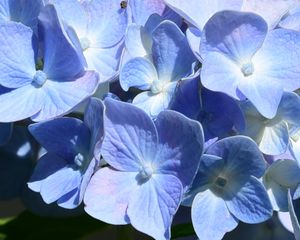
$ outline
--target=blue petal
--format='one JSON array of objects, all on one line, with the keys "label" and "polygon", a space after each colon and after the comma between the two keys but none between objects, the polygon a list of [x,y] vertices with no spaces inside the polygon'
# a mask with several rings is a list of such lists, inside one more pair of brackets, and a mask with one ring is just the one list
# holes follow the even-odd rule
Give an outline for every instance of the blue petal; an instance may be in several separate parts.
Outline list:
[{"label": "blue petal", "polygon": [[87,153],[89,148],[90,138],[90,134],[89,130],[85,124],[79,120],[74,118],[59,118],[45,122],[33,124],[29,125],[29,130],[38,142],[49,152],[54,153],[61,157],[72,164],[75,156],[78,152]]},{"label": "blue petal", "polygon": [[187,40],[185,36],[177,26],[175,23],[166,20],[159,24],[157,28],[152,32],[153,45],[152,47],[153,61],[158,73],[158,78],[162,81],[177,81],[191,73],[191,67],[192,63],[196,61],[195,57],[189,47]]},{"label": "blue petal", "polygon": [[142,90],[148,90],[151,86],[154,81],[158,81],[158,78],[156,70],[153,64],[148,59],[140,57],[139,57],[129,60],[122,68],[120,74],[120,84],[123,90],[127,91],[131,87],[136,87]]},{"label": "blue petal", "polygon": [[93,71],[86,71],[81,77],[75,78],[70,81],[62,81],[64,82],[48,80],[46,82],[39,90],[43,92],[43,99],[40,100],[41,110],[30,119],[37,122],[46,120],[51,119],[55,117],[61,116],[69,112],[79,104],[85,100],[89,97],[93,95],[96,90],[98,86],[99,81],[99,77],[97,73]]},{"label": "blue petal", "polygon": [[154,124],[149,116],[142,110],[130,104],[107,98],[105,101],[106,110],[104,116],[104,122],[105,134],[101,151],[104,158],[110,165],[119,170],[130,171],[134,171],[138,172],[145,163],[150,163],[154,160],[157,149],[157,132]]},{"label": "blue petal", "polygon": [[300,239],[300,227],[297,215],[296,216],[295,210],[293,204],[293,202],[290,190],[288,192],[288,205],[291,221],[293,228],[295,237],[297,240]]},{"label": "blue petal", "polygon": [[50,152],[48,152],[39,159],[32,175],[28,183],[28,187],[32,190],[36,192],[40,192],[43,180],[63,168],[67,166],[68,162],[68,161]]},{"label": "blue petal", "polygon": [[296,7],[296,8],[292,10],[294,11],[290,11],[288,15],[281,20],[278,25],[279,27],[292,30],[299,31],[300,31],[300,23],[299,25],[300,20],[300,16],[299,7]]},{"label": "blue petal", "polygon": [[97,171],[93,176],[86,190],[84,198],[85,207],[85,211],[90,215],[102,221],[112,224],[128,224],[129,220],[126,212],[128,205],[129,198],[130,198],[137,187],[137,182],[135,181],[135,177],[137,173],[133,172],[120,172],[115,170],[108,167],[104,167]]},{"label": "blue petal", "polygon": [[0,23],[0,35],[5,37],[0,38],[0,84],[6,87],[13,88],[21,87],[31,83],[36,71],[35,70],[34,53],[32,39],[33,33],[31,29],[19,23],[8,22],[6,23]]},{"label": "blue petal", "polygon": [[186,190],[193,180],[197,171],[203,151],[204,140],[203,131],[200,124],[196,121],[190,119],[181,114],[174,111],[162,111],[157,117],[155,123],[159,138],[160,149],[158,149],[158,154],[155,159],[159,172],[176,176],[182,183],[184,190]]},{"label": "blue petal", "polygon": [[104,106],[101,100],[100,100],[96,98],[91,98],[87,107],[84,114],[84,122],[88,127],[91,133],[91,140],[90,145],[92,149],[91,148],[92,152],[96,145],[96,143],[97,147],[95,150],[95,155],[100,158],[100,145],[97,144],[98,142],[101,144],[101,140],[103,140],[104,131],[103,126],[103,118]]},{"label": "blue petal", "polygon": [[[81,51],[75,47],[77,44],[73,44],[62,27],[57,15],[56,11],[53,5],[48,5],[44,7],[39,16],[41,32],[44,38],[44,71],[47,75],[48,79],[59,81],[68,81],[72,80],[80,75],[84,74],[84,66],[83,57]],[[60,54],[63,52],[65,54]]]},{"label": "blue petal", "polygon": [[0,110],[0,122],[12,122],[21,120],[30,117],[38,112],[42,107],[42,102],[44,98],[44,94],[36,89],[33,85],[28,85],[26,86],[15,89],[8,89],[8,92],[0,94],[0,103],[1,101]]},{"label": "blue petal", "polygon": [[202,62],[203,60],[200,54],[200,45],[202,32],[196,28],[194,27],[190,27],[186,30],[186,34],[189,45],[191,49],[199,61]]},{"label": "blue petal", "polygon": [[234,182],[228,183],[228,185],[226,186],[224,198],[225,198],[226,204],[230,212],[238,219],[246,223],[251,223],[249,224],[264,222],[272,216],[273,212],[272,206],[268,197],[266,190],[258,179],[252,176],[250,176],[249,180],[243,184],[243,186]]},{"label": "blue petal", "polygon": [[[300,54],[300,46],[297,44],[300,40],[300,33],[295,31],[283,29],[275,29],[277,30],[270,31],[267,36],[263,46],[262,47],[253,58],[253,63],[258,62],[259,66],[259,74],[263,77],[269,79],[271,85],[278,84],[283,86],[285,91],[294,91],[300,87],[300,72],[299,68]],[[274,94],[267,94],[272,96]]]},{"label": "blue petal", "polygon": [[233,11],[223,11],[215,14],[207,23],[204,28],[201,41],[201,49],[200,53],[203,59],[205,59],[207,54],[214,52],[220,53],[235,62],[239,64],[247,63],[256,52],[262,45],[265,39],[268,30],[266,22],[258,15],[252,13],[248,13]]},{"label": "blue petal", "polygon": [[264,174],[266,167],[266,163],[264,159],[255,142],[249,138],[244,136],[235,136],[231,137],[225,138],[211,145],[208,149],[206,153],[212,155],[218,156],[224,159],[226,163],[225,166],[226,171],[232,178],[240,180],[243,179],[248,179],[250,175],[254,175],[254,176],[259,178]]},{"label": "blue petal", "polygon": [[130,198],[127,213],[131,223],[136,229],[151,236],[156,239],[170,239],[170,229],[173,218],[179,206],[182,195],[182,186],[179,180],[175,177],[171,175],[154,174],[149,181],[143,184],[133,192]]},{"label": "blue petal", "polygon": [[198,237],[202,240],[217,240],[222,239],[225,233],[229,232],[236,228],[238,224],[238,220],[234,217],[231,214],[228,210],[224,200],[214,195],[210,190],[206,190],[198,193],[193,202],[192,209],[192,221],[193,225]]}]

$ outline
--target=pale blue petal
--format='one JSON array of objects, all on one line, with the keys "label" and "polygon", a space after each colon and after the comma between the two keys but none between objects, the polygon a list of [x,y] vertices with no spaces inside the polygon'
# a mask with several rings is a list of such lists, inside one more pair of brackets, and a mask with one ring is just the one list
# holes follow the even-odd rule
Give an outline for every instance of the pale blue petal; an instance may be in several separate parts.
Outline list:
[{"label": "pale blue petal", "polygon": [[291,220],[294,232],[294,233],[296,240],[299,240],[300,238],[300,227],[298,219],[296,214],[295,211],[293,204],[293,202],[290,190],[288,192],[288,206]]},{"label": "pale blue petal", "polygon": [[53,5],[48,5],[44,7],[39,16],[41,31],[44,41],[44,71],[49,79],[60,81],[68,81],[72,80],[80,75],[84,74],[84,66],[81,49],[76,49],[77,44],[73,44],[62,27],[62,25],[58,17],[55,9]]},{"label": "pale blue petal", "polygon": [[188,41],[190,47],[197,58],[198,60],[202,62],[203,60],[200,55],[200,45],[202,32],[196,28],[194,27],[189,27],[186,31],[187,42]]},{"label": "pale blue petal", "polygon": [[142,110],[128,103],[125,103],[108,98],[104,100],[106,109],[104,116],[104,122],[105,134],[101,150],[103,157],[110,165],[119,170],[139,172],[144,163],[150,163],[154,160],[157,148],[157,144],[158,140],[157,133],[155,126],[150,117]]},{"label": "pale blue petal", "polygon": [[201,49],[200,53],[203,59],[205,59],[207,54],[211,52],[217,52],[225,55],[226,57],[239,64],[247,63],[256,52],[262,45],[265,39],[268,30],[266,22],[258,15],[252,13],[248,13],[233,11],[224,11],[216,13],[212,18],[211,17],[205,26],[202,34],[201,45]]},{"label": "pale blue petal", "polygon": [[259,73],[251,76],[245,77],[239,82],[238,87],[241,92],[249,99],[256,108],[264,117],[269,118],[273,118],[276,114],[283,92],[283,85],[266,76],[262,75]]},{"label": "pale blue petal", "polygon": [[91,42],[92,47],[106,48],[114,45],[120,41],[124,36],[127,25],[127,18],[128,20],[127,12],[120,7],[120,0],[93,0],[86,3],[85,7],[90,18],[88,25],[87,37]]},{"label": "pale blue petal", "polygon": [[288,126],[286,122],[282,121],[283,122],[280,122],[275,125],[265,127],[262,138],[259,144],[259,149],[264,153],[270,155],[278,155],[283,154],[287,150],[289,142],[289,139]]},{"label": "pale blue petal", "polygon": [[0,95],[0,103],[1,101],[0,110],[0,122],[13,122],[28,118],[37,113],[42,107],[42,103],[45,96],[43,92],[31,85],[26,86],[15,89],[12,89],[7,92]]},{"label": "pale blue petal", "polygon": [[150,91],[143,92],[139,94],[134,98],[132,103],[136,106],[142,109],[153,118],[155,118],[160,112],[169,108],[172,101],[177,84],[177,82],[173,82],[169,84],[168,84],[162,92],[155,94],[154,94]]},{"label": "pale blue petal", "polygon": [[95,70],[99,73],[100,77],[100,82],[112,81],[115,76],[117,75],[119,68],[120,60],[123,48],[124,48],[122,40],[121,42],[110,48],[92,48],[94,47],[89,48],[84,51],[84,56],[87,62],[88,68],[88,69]]},{"label": "pale blue petal", "polygon": [[192,120],[177,112],[167,110],[160,113],[156,118],[155,123],[157,130],[161,147],[158,151],[155,162],[157,166],[157,171],[166,174],[170,174],[176,176],[182,183],[184,190],[186,190],[192,182],[197,172],[203,150],[204,140],[203,130],[199,122]]},{"label": "pale blue petal", "polygon": [[34,52],[32,40],[33,33],[31,29],[27,27],[22,24],[13,22],[6,22],[0,24],[0,36],[2,36],[0,39],[0,84],[6,87],[13,88],[24,86],[32,82],[35,72]]},{"label": "pale blue petal", "polygon": [[99,78],[98,74],[93,71],[86,71],[85,74],[78,78],[72,79],[72,81],[56,82],[58,81],[47,80],[43,86],[39,89],[44,92],[44,98],[38,103],[43,106],[41,106],[41,111],[34,115],[31,119],[36,122],[54,118],[54,117],[61,116],[69,112],[80,103],[92,95],[97,90]]},{"label": "pale blue petal", "polygon": [[[269,32],[264,43],[262,47],[254,57],[253,59],[253,63],[258,62],[259,73],[262,77],[270,79],[270,84],[281,84],[286,91],[294,91],[300,87],[300,71],[299,67],[300,57],[300,47],[298,43],[300,40],[300,33],[295,31],[283,29],[276,29]],[[268,94],[273,97],[274,94]]]},{"label": "pale blue petal", "polygon": [[270,179],[266,178],[264,182],[264,185],[266,189],[272,206],[274,211],[287,211],[288,207],[287,193],[287,189],[283,187],[279,184],[275,182],[277,180],[275,179]]},{"label": "pale blue petal", "polygon": [[134,87],[138,88],[142,90],[148,90],[151,86],[154,81],[158,81],[158,78],[156,70],[152,62],[151,62],[145,58],[139,57],[129,60],[122,68],[120,74],[120,84],[123,90],[128,91],[129,87]]},{"label": "pale blue petal", "polygon": [[131,197],[137,187],[137,183],[135,177],[137,173],[133,172],[120,172],[115,170],[108,167],[104,167],[96,172],[91,179],[91,180],[87,187],[84,198],[85,207],[85,211],[93,217],[105,222],[112,224],[128,224],[129,220],[126,212],[128,205],[129,198]]},{"label": "pale blue petal", "polygon": [[225,233],[229,232],[236,228],[238,224],[238,220],[234,217],[231,214],[228,210],[224,200],[215,195],[209,190],[206,190],[197,194],[193,202],[192,209],[192,221],[193,225],[198,237],[202,240],[218,240],[222,239]]},{"label": "pale blue petal", "polygon": [[278,212],[278,218],[280,222],[284,227],[284,228],[288,230],[288,231],[293,233],[293,228],[291,220],[290,213],[288,212]]},{"label": "pale blue petal", "polygon": [[191,73],[191,67],[192,63],[196,61],[192,51],[189,47],[187,40],[185,36],[175,23],[166,20],[159,24],[157,28],[153,31],[152,35],[153,43],[152,50],[153,62],[157,70],[158,74],[158,78],[162,81],[177,81]]},{"label": "pale blue petal", "polygon": [[143,184],[133,192],[129,201],[127,212],[128,216],[133,227],[140,231],[149,235],[158,240],[165,240],[170,239],[170,229],[173,218],[179,206],[182,195],[182,186],[180,182],[176,177],[170,175],[154,174],[149,181]]},{"label": "pale blue petal", "polygon": [[64,159],[50,152],[51,153],[47,153],[41,157],[38,161],[33,173],[28,183],[28,187],[32,190],[36,192],[40,192],[41,190],[42,183],[44,179],[58,171],[63,168],[67,166],[68,162]]},{"label": "pale blue petal", "polygon": [[[268,24],[268,26],[270,30],[276,27],[282,16],[287,13],[290,8],[299,3],[299,1],[297,0],[269,0],[265,1],[259,0],[245,0],[244,3],[242,10],[248,12],[253,12],[263,17]],[[268,11],[265,10],[268,9]]]},{"label": "pale blue petal", "polygon": [[250,223],[250,224],[263,222],[267,220],[272,216],[273,212],[272,206],[269,199],[266,191],[261,182],[257,178],[250,176],[249,180],[243,184],[243,186],[234,182],[230,182],[226,185],[224,197],[227,206],[230,212],[238,219],[246,223]]},{"label": "pale blue petal", "polygon": [[74,160],[74,158],[78,152],[84,153],[88,153],[90,141],[90,132],[88,128],[81,120],[73,118],[59,118],[44,122],[29,125],[29,131],[42,146],[49,152],[54,153],[58,156],[61,157],[71,164]]},{"label": "pale blue petal", "polygon": [[298,31],[300,31],[300,13],[299,11],[294,13],[290,15],[289,15],[285,18],[279,22],[278,26],[282,28]]},{"label": "pale blue petal", "polygon": [[143,26],[144,26],[150,16],[151,15],[155,13],[159,15],[162,15],[166,7],[163,0],[146,0],[148,1],[140,0],[132,0],[130,1],[129,2],[129,6],[131,11],[132,17],[132,21],[137,24]]},{"label": "pale blue petal", "polygon": [[72,191],[80,186],[82,176],[79,170],[75,170],[71,167],[65,167],[49,176],[45,179],[42,181],[40,193],[44,201],[48,204],[58,200],[60,198]]},{"label": "pale blue petal", "polygon": [[242,73],[238,66],[233,62],[227,58],[223,55],[218,53],[209,53],[205,58],[203,62],[201,73],[201,81],[203,86],[213,91],[223,92],[236,99],[239,99],[239,96],[237,92],[237,87],[240,81],[244,78]]}]

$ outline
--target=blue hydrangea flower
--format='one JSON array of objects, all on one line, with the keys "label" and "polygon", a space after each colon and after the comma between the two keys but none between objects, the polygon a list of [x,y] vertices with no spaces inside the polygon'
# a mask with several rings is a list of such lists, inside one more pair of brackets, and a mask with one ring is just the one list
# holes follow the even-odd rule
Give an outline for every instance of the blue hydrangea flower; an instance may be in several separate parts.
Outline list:
[{"label": "blue hydrangea flower", "polygon": [[38,16],[43,5],[43,1],[41,0],[25,0],[27,1],[21,0],[2,0],[0,3],[0,22],[5,21],[11,21],[20,22],[27,26],[29,26],[37,34]]},{"label": "blue hydrangea flower", "polygon": [[178,81],[191,73],[191,66],[195,59],[192,52],[189,48],[185,35],[180,30],[175,23],[165,20],[156,27],[152,34],[152,59],[150,60],[146,58],[138,57],[132,59],[124,65],[120,72],[120,83],[122,88],[126,91],[131,87],[135,87],[146,91],[139,94],[133,99],[133,104],[145,110],[150,116],[156,116],[163,110],[168,108]]},{"label": "blue hydrangea flower", "polygon": [[223,92],[237,99],[241,99],[248,98],[262,115],[268,118],[273,118],[276,114],[278,106],[282,97],[283,91],[294,91],[300,87],[300,71],[299,67],[300,61],[300,33],[294,31],[282,29],[276,29],[269,32],[265,21],[259,16],[255,14],[230,11],[225,11],[215,14],[205,25],[201,41],[201,55],[204,59],[202,67],[201,76],[202,84],[210,90]]},{"label": "blue hydrangea flower", "polygon": [[199,169],[190,191],[187,193],[183,204],[188,206],[192,205],[192,220],[194,228],[199,238],[203,240],[213,240],[222,239],[225,233],[231,231],[238,225],[238,221],[242,221],[246,223],[257,223],[265,221],[272,216],[272,207],[266,191],[259,179],[265,173],[266,164],[255,142],[248,137],[240,136],[235,136],[223,139],[211,145],[201,159]]},{"label": "blue hydrangea flower", "polygon": [[284,92],[281,100],[276,114],[273,118],[269,119],[264,117],[258,113],[254,106],[249,102],[244,102],[241,106],[245,114],[246,120],[246,128],[243,134],[247,135],[257,142],[261,151],[266,154],[271,155],[279,155],[284,153],[288,150],[290,133],[290,129],[294,130],[300,128],[300,99],[298,95],[294,93],[290,92]]},{"label": "blue hydrangea flower", "polygon": [[[27,186],[35,192],[39,192],[46,203],[51,203],[57,201],[58,206],[71,209],[77,207],[82,201],[86,189],[92,175],[99,165],[99,160],[100,156],[99,151],[103,134],[103,106],[101,101],[93,98],[90,102],[86,110],[83,121],[73,118],[60,118],[40,123],[33,124],[29,126],[29,130],[35,138],[48,152],[39,159],[32,176]],[[96,145],[98,150],[94,150]]]},{"label": "blue hydrangea flower", "polygon": [[269,196],[271,203],[273,207],[273,210],[278,211],[288,211],[288,189],[295,189],[299,185],[300,181],[300,168],[296,161],[287,159],[283,159],[273,162],[268,168],[263,178],[264,187],[265,186]]},{"label": "blue hydrangea flower", "polygon": [[120,6],[120,0],[95,0],[91,1],[63,0],[49,0],[50,3],[54,4],[62,20],[67,26],[68,33],[71,38],[79,40],[80,46],[87,64],[87,68],[91,70],[96,70],[100,75],[100,81],[103,82],[110,80],[117,74],[121,56],[124,45],[124,36],[128,20],[127,11]]},{"label": "blue hydrangea flower", "polygon": [[244,0],[200,0],[202,1],[196,0],[183,1],[179,0],[165,0],[166,4],[172,9],[185,19],[189,24],[189,26],[186,32],[187,38],[191,47],[193,51],[200,61],[202,61],[200,54],[200,44],[201,36],[204,26],[209,19],[216,13],[223,10],[241,10]]},{"label": "blue hydrangea flower", "polygon": [[35,58],[35,46],[32,40],[33,33],[31,29],[19,23],[12,22],[0,23],[0,35],[6,37],[0,39],[0,84],[6,88],[1,88],[0,95],[0,122],[11,122],[16,121],[30,117],[35,121],[41,121],[65,114],[81,102],[93,94],[97,87],[98,83],[98,75],[92,71],[85,71],[81,59],[76,48],[72,44],[64,31],[61,27],[55,11],[53,7],[49,5],[43,9],[40,15],[40,29],[44,43],[44,56],[43,54],[44,65],[41,70],[36,69]]},{"label": "blue hydrangea flower", "polygon": [[242,112],[236,101],[224,93],[216,92],[211,91],[201,86],[199,76],[195,78],[186,80],[180,82],[176,90],[175,95],[171,104],[171,109],[175,110],[182,113],[189,118],[199,121],[203,127],[205,139],[207,141],[216,137],[221,138],[228,136],[235,131],[242,131],[245,127],[245,120]]},{"label": "blue hydrangea flower", "polygon": [[149,235],[156,239],[170,239],[170,228],[172,219],[178,208],[183,194],[187,189],[195,176],[203,149],[203,133],[200,124],[174,111],[164,111],[159,114],[155,122],[142,110],[130,104],[121,102],[109,98],[104,101],[106,107],[104,118],[105,135],[102,145],[101,152],[104,159],[110,166],[99,169],[92,178],[88,186],[84,199],[86,213],[100,220],[112,224],[132,224],[136,229]]},{"label": "blue hydrangea flower", "polygon": [[298,5],[296,5],[296,6],[288,11],[288,13],[286,13],[279,23],[278,26],[282,28],[289,29],[297,31],[300,31],[300,22],[299,24],[300,16],[300,6]]}]

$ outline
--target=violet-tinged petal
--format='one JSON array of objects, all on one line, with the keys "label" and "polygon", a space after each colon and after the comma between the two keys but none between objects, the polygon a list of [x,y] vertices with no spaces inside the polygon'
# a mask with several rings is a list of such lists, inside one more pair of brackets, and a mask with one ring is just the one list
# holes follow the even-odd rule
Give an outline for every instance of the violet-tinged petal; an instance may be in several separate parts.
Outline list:
[{"label": "violet-tinged petal", "polygon": [[70,81],[64,81],[62,82],[48,79],[44,84],[39,90],[44,92],[44,98],[38,103],[43,106],[41,106],[41,111],[31,117],[32,120],[36,122],[54,118],[54,117],[61,116],[71,111],[75,107],[89,97],[93,95],[96,90],[98,86],[99,81],[99,77],[97,73],[93,71],[86,71],[81,77],[75,78]]},{"label": "violet-tinged petal", "polygon": [[108,167],[104,167],[96,172],[91,179],[90,183],[89,183],[84,197],[85,209],[86,212],[93,217],[111,224],[126,224],[130,223],[126,211],[128,206],[128,202],[133,193],[137,187],[137,183],[135,179],[137,172],[122,172],[112,169]]},{"label": "violet-tinged petal", "polygon": [[242,64],[247,63],[262,45],[265,39],[268,30],[266,22],[258,15],[251,13],[246,13],[234,11],[223,11],[215,14],[207,23],[204,28],[201,41],[201,49],[200,53],[203,59],[211,52],[215,52],[220,53],[238,64]]},{"label": "violet-tinged petal", "polygon": [[130,87],[135,87],[140,89],[142,90],[146,90],[150,89],[151,86],[154,81],[158,81],[158,78],[156,70],[152,62],[145,58],[139,57],[129,60],[122,68],[120,74],[120,84],[123,90],[127,92]]},{"label": "violet-tinged petal", "polygon": [[130,104],[107,98],[104,103],[105,103],[106,108],[104,116],[104,127],[106,130],[105,136],[102,144],[102,148],[101,152],[105,161],[118,170],[138,172],[143,164],[145,162],[150,163],[154,160],[157,148],[158,139],[155,126],[150,117],[142,110]]},{"label": "violet-tinged petal", "polygon": [[153,43],[152,50],[153,58],[153,62],[157,70],[159,80],[163,82],[173,81],[177,81],[191,73],[191,67],[192,63],[196,60],[192,52],[189,47],[187,40],[185,36],[175,23],[166,20],[159,24],[157,28],[153,31],[152,35]]},{"label": "violet-tinged petal", "polygon": [[21,87],[31,83],[35,74],[34,50],[32,40],[33,33],[31,29],[27,27],[20,23],[10,22],[0,23],[0,70],[0,84],[5,87],[14,88]]},{"label": "violet-tinged petal", "polygon": [[266,191],[262,184],[258,179],[253,176],[250,176],[249,180],[241,186],[242,185],[232,182],[225,187],[224,197],[227,206],[230,212],[238,219],[246,223],[259,223],[265,221],[271,217],[273,213],[272,205],[271,204]]},{"label": "violet-tinged petal", "polygon": [[228,173],[235,179],[241,180],[242,179],[248,179],[250,175],[260,178],[264,174],[266,167],[266,163],[264,159],[255,142],[248,137],[242,136],[233,136],[221,140],[213,144],[207,149],[206,153],[211,155],[215,155],[223,158],[226,162],[224,171]]},{"label": "violet-tinged petal", "polygon": [[186,190],[192,182],[196,174],[200,161],[201,156],[203,152],[204,137],[202,128],[199,122],[190,119],[181,114],[174,111],[167,111],[160,112],[155,122],[159,138],[159,143],[162,147],[158,150],[158,154],[155,160],[155,164],[157,165],[158,171],[164,174],[171,174],[179,179],[182,183],[184,191]]},{"label": "violet-tinged petal", "polygon": [[[49,79],[60,81],[71,81],[75,78],[77,78],[84,73],[84,65],[81,51],[74,46],[77,46],[73,44],[62,27],[62,25],[58,17],[55,9],[53,5],[48,5],[44,7],[39,16],[41,32],[44,38],[44,71]],[[60,54],[63,52],[65,54]]]},{"label": "violet-tinged petal", "polygon": [[83,122],[78,119],[72,118],[59,118],[44,122],[29,125],[29,131],[42,146],[49,152],[54,153],[58,156],[64,159],[70,163],[73,163],[74,158],[78,152],[83,152],[87,153],[89,149],[90,137],[90,131]]},{"label": "violet-tinged petal", "polygon": [[0,97],[1,106],[0,107],[0,122],[13,122],[28,118],[37,113],[42,107],[42,102],[44,101],[45,95],[44,93],[30,84],[26,86],[15,89],[7,89],[6,92],[1,94]]},{"label": "violet-tinged petal", "polygon": [[192,209],[192,222],[197,235],[200,239],[207,240],[218,240],[222,239],[226,232],[229,232],[236,228],[238,224],[238,220],[228,211],[225,201],[221,198],[215,195],[208,189],[204,191],[197,194],[193,202]]},{"label": "violet-tinged petal", "polygon": [[179,206],[182,194],[182,186],[180,181],[175,176],[164,174],[154,174],[149,181],[139,186],[139,188],[131,195],[127,211],[128,216],[132,225],[138,230],[147,234],[158,240],[165,240],[170,239],[170,229],[173,218]]}]

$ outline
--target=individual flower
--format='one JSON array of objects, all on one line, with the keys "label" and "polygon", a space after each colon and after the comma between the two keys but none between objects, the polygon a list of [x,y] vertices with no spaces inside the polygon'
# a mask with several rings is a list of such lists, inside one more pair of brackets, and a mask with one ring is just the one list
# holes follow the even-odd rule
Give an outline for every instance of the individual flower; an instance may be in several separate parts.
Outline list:
[{"label": "individual flower", "polygon": [[179,206],[183,194],[192,182],[198,168],[203,149],[203,133],[200,124],[174,111],[162,111],[154,122],[145,112],[131,104],[121,102],[108,98],[105,102],[104,124],[105,134],[101,148],[101,152],[104,159],[110,166],[99,169],[93,176],[89,184],[84,198],[85,210],[88,214],[102,221],[112,224],[132,224],[136,229],[149,235],[156,239],[170,239],[170,228],[173,217]]},{"label": "individual flower", "polygon": [[245,127],[245,120],[242,112],[236,101],[224,93],[216,92],[211,91],[201,86],[199,76],[194,78],[182,81],[178,85],[170,108],[179,112],[192,119],[197,120],[200,122],[203,128],[205,139],[207,141],[216,137],[221,138],[225,137],[234,132],[239,131],[243,131]]},{"label": "individual flower", "polygon": [[36,69],[35,57],[35,53],[37,49],[32,39],[33,33],[31,29],[19,23],[11,22],[0,23],[0,83],[2,86],[0,92],[0,122],[11,122],[16,121],[30,117],[35,121],[40,121],[53,118],[64,114],[68,112],[81,102],[93,94],[97,87],[98,83],[98,75],[92,71],[85,71],[80,57],[75,46],[70,41],[60,24],[53,6],[49,5],[43,9],[39,17],[40,21],[40,30],[43,40],[43,47],[44,51],[43,60],[43,67]]},{"label": "individual flower", "polygon": [[99,164],[100,155],[98,150],[94,150],[96,145],[99,150],[103,134],[103,106],[101,101],[94,98],[91,99],[84,115],[84,121],[73,118],[60,118],[40,123],[33,124],[29,126],[29,130],[35,138],[48,152],[38,160],[37,165],[32,176],[28,183],[28,187],[32,190],[40,193],[44,201],[49,204],[56,201],[59,206],[70,209],[77,207],[81,203],[86,189],[92,175],[97,168]]},{"label": "individual flower", "polygon": [[276,115],[270,119],[266,118],[259,114],[253,105],[249,101],[242,103],[241,107],[244,112],[246,120],[246,129],[242,133],[250,137],[257,142],[259,148],[264,154],[273,155],[279,155],[284,153],[288,150],[290,134],[292,130],[293,131],[300,128],[300,99],[298,95],[294,93],[290,92],[284,92],[277,111]]},{"label": "individual flower", "polygon": [[120,85],[126,92],[131,87],[135,87],[145,91],[137,95],[133,100],[133,104],[145,110],[150,115],[154,117],[158,115],[163,110],[168,108],[177,84],[180,79],[190,74],[192,69],[191,65],[195,60],[193,54],[189,48],[185,35],[180,30],[175,23],[165,20],[158,25],[152,33],[152,59],[140,57],[133,58],[124,65],[120,72]]},{"label": "individual flower", "polygon": [[91,70],[95,70],[99,73],[101,82],[112,80],[117,74],[121,56],[124,45],[124,36],[128,21],[127,11],[120,6],[120,0],[98,0],[88,1],[68,0],[50,0],[47,2],[54,4],[61,19],[65,23],[69,35],[74,41],[79,40],[79,44],[87,64],[87,68]]},{"label": "individual flower", "polygon": [[203,240],[213,240],[222,239],[225,233],[231,231],[237,226],[239,221],[247,223],[257,223],[262,222],[268,219],[272,216],[272,207],[266,191],[259,179],[265,173],[266,164],[263,157],[254,141],[247,137],[241,136],[235,136],[223,139],[211,145],[201,159],[199,169],[192,186],[190,190],[186,195],[183,204],[188,206],[192,205],[192,220],[194,228],[199,238]]},{"label": "individual flower", "polygon": [[211,90],[223,92],[231,96],[236,99],[243,99],[248,98],[264,117],[271,118],[275,116],[284,91],[294,91],[300,87],[300,70],[298,66],[300,63],[300,47],[298,43],[300,40],[300,33],[294,31],[282,29],[276,29],[268,32],[267,23],[259,16],[252,13],[245,13],[233,11],[222,11],[214,15],[205,25],[201,41],[201,55],[203,58],[203,63],[201,73],[201,79],[203,86]]},{"label": "individual flower", "polygon": [[295,189],[299,185],[300,181],[300,168],[295,160],[286,159],[282,159],[274,162],[269,166],[263,178],[264,187],[265,186],[269,196],[271,203],[273,207],[273,210],[277,211],[281,211],[285,212],[288,211],[288,189]]}]

